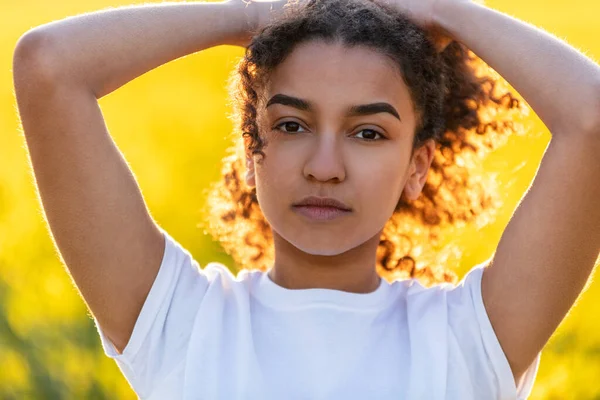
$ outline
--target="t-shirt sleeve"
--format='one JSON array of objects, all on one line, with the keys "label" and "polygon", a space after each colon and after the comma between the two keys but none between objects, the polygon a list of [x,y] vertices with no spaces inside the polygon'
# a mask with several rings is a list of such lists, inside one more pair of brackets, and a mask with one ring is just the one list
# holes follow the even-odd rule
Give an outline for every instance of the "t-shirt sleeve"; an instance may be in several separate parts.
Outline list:
[{"label": "t-shirt sleeve", "polygon": [[165,231],[161,229],[165,238],[165,248],[160,268],[137,319],[129,341],[122,354],[118,354],[113,344],[104,332],[95,317],[94,322],[99,335],[104,353],[115,361],[132,388],[142,398],[146,398],[161,381],[175,371],[182,368],[196,314],[208,286],[208,279],[190,253],[177,242]]},{"label": "t-shirt sleeve", "polygon": [[522,400],[527,399],[532,390],[539,366],[541,357],[541,351],[530,366],[517,386],[514,380],[510,366],[490,321],[483,301],[481,288],[482,276],[485,267],[483,263],[470,270],[457,286],[448,291],[448,320],[454,339],[458,341],[467,362],[471,367],[472,382],[492,379],[497,399],[513,399]]}]

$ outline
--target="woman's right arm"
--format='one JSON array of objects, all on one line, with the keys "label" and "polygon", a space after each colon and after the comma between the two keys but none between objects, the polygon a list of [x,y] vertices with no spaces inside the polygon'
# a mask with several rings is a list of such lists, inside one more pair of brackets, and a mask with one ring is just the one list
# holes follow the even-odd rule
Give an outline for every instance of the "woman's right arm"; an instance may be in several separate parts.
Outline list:
[{"label": "woman's right arm", "polygon": [[25,34],[19,41],[15,55],[15,65],[22,66],[34,57],[48,69],[52,80],[60,79],[71,85],[79,85],[89,88],[99,99],[139,76],[167,62],[210,47],[226,44],[243,46],[249,39],[248,25],[258,3],[251,3],[253,7],[246,7],[242,0],[235,0],[218,3],[196,2],[176,2],[114,8],[73,16],[36,27]]},{"label": "woman's right arm", "polygon": [[248,38],[244,31],[246,9],[241,9],[237,1],[226,3],[188,3],[147,5],[115,9],[72,17],[37,27],[25,34],[19,41],[13,57],[13,76],[18,108],[38,191],[55,244],[87,306],[120,353],[125,351],[139,314],[156,277],[163,258],[165,243],[162,233],[151,217],[136,181],[125,160],[110,136],[97,100],[138,76],[170,60],[219,44],[243,44]]}]

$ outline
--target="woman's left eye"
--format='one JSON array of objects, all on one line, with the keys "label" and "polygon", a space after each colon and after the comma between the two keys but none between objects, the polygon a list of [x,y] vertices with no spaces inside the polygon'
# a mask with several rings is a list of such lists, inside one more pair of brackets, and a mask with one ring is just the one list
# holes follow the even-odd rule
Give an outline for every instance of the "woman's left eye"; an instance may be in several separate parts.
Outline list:
[{"label": "woman's left eye", "polygon": [[[380,133],[372,129],[364,129],[359,132],[359,133],[364,132],[371,132],[366,136],[378,135],[382,138],[380,139],[385,139],[385,137]],[[363,138],[368,141],[375,141],[379,139],[371,138],[372,137],[366,138],[367,137]]]}]

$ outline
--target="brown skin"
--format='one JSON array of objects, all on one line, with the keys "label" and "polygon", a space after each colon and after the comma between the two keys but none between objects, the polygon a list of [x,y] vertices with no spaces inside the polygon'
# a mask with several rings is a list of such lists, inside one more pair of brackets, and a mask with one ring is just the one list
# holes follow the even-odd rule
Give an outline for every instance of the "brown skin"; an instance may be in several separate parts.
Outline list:
[{"label": "brown skin", "polygon": [[[279,93],[302,98],[314,104],[314,112],[300,110],[287,105],[275,104],[259,109],[259,124],[268,144],[264,149],[265,159],[258,155],[248,160],[247,183],[256,188],[261,209],[273,230],[275,261],[268,275],[276,284],[289,289],[324,288],[357,293],[373,292],[381,280],[376,271],[376,251],[382,230],[403,193],[407,198],[416,199],[421,192],[436,149],[433,139],[415,151],[410,161],[412,142],[417,121],[408,90],[397,70],[383,54],[364,47],[350,49],[342,45],[313,41],[298,46],[284,62],[277,67],[266,89],[266,100]],[[350,214],[328,221],[312,221],[294,211],[290,205],[309,195],[336,198],[353,208]],[[352,105],[387,101],[397,110],[402,121],[388,113],[346,118],[343,111]]]}]

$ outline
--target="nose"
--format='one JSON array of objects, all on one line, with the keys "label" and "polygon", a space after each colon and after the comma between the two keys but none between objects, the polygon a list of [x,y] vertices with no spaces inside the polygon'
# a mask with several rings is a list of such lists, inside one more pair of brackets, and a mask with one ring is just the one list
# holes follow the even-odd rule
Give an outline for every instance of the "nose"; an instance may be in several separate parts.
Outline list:
[{"label": "nose", "polygon": [[345,179],[345,171],[343,157],[341,138],[333,134],[320,134],[314,136],[314,144],[308,148],[309,153],[304,168],[304,176],[308,179],[312,179],[323,182],[327,182],[331,180],[335,180],[340,182]]}]

